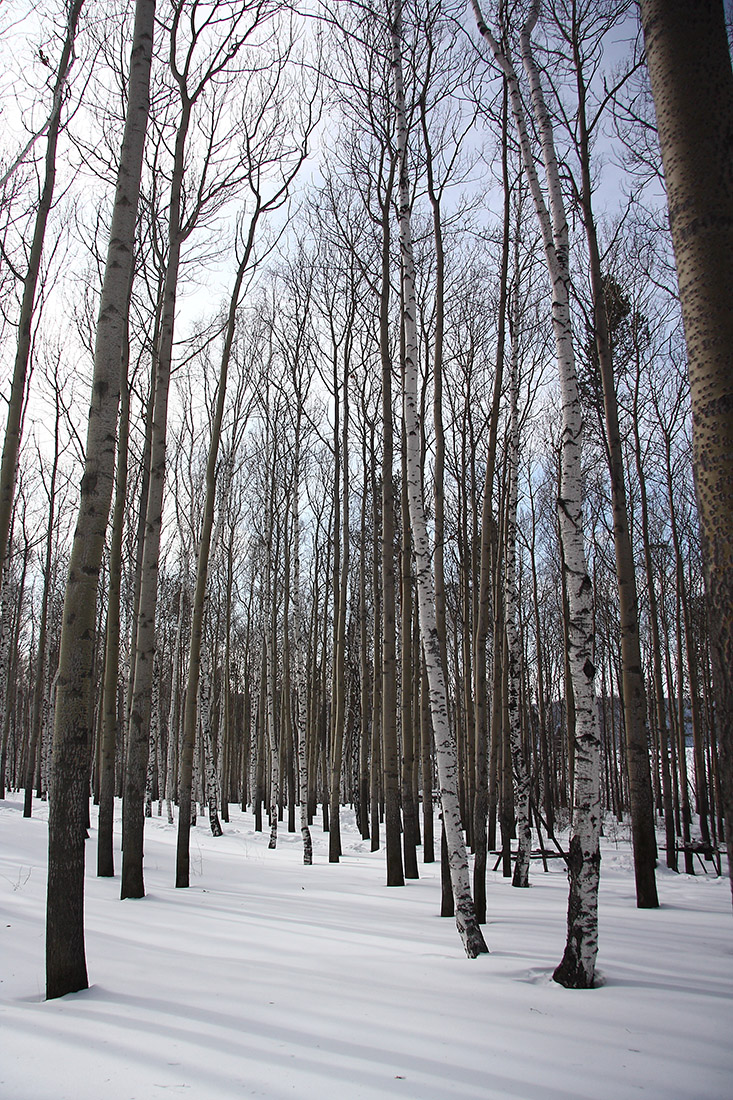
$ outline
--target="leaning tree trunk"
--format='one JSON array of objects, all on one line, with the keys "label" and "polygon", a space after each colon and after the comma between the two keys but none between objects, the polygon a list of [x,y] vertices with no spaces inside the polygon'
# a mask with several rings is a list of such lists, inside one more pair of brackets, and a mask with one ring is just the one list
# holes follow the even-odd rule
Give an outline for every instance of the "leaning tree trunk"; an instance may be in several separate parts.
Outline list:
[{"label": "leaning tree trunk", "polygon": [[691,4],[678,0],[641,0],[641,15],[667,189],[670,218],[687,348],[692,404],[694,466],[718,715],[721,795],[724,809],[729,868],[733,891],[733,505],[730,488],[733,483],[733,373],[731,366],[733,331],[733,80],[722,2],[714,0]]},{"label": "leaning tree trunk", "polygon": [[458,792],[458,763],[455,743],[449,720],[445,675],[437,626],[434,578],[422,491],[417,365],[416,300],[410,205],[410,185],[407,163],[407,132],[402,59],[402,0],[398,0],[392,35],[392,65],[394,80],[399,186],[398,208],[402,275],[402,301],[404,333],[404,366],[403,411],[406,435],[407,489],[415,558],[420,627],[427,672],[442,806],[457,926],[467,954],[471,959],[488,950],[476,916],[471,895],[468,863],[462,829]]},{"label": "leaning tree trunk", "polygon": [[91,735],[91,678],[94,648],[98,580],[113,484],[116,426],[122,352],[126,333],[142,159],[149,108],[149,86],[155,7],[155,0],[137,0],[128,90],[128,102],[95,343],[95,361],[79,515],[73,542],[64,604],[57,681],[50,794],[46,948],[46,992],[49,999],[87,987],[83,914],[84,842],[88,792],[88,769]]}]

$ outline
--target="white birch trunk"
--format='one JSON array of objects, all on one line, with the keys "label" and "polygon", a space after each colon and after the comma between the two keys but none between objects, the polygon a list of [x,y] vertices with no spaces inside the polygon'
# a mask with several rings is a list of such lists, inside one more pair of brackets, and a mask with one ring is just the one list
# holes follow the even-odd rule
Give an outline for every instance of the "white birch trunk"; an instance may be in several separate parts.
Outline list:
[{"label": "white birch trunk", "polygon": [[403,409],[406,436],[407,490],[415,559],[420,628],[427,671],[444,826],[446,834],[457,927],[468,956],[472,958],[488,950],[476,918],[471,894],[468,862],[461,823],[458,793],[458,768],[456,747],[449,719],[446,685],[437,625],[434,580],[422,491],[418,392],[415,278],[411,226],[410,191],[407,164],[407,128],[402,61],[402,1],[397,0],[392,37],[392,64],[394,79],[397,146],[399,165],[399,196],[398,211],[402,273],[404,341],[405,347]]},{"label": "white birch trunk", "polygon": [[168,724],[168,746],[166,766],[165,795],[168,823],[173,825],[173,802],[175,790],[175,779],[177,767],[180,727],[180,687],[183,635],[183,624],[185,608],[185,594],[187,586],[187,579],[184,575],[179,595],[178,614],[172,664],[172,677]]},{"label": "white birch trunk", "polygon": [[582,417],[577,385],[569,294],[570,284],[568,230],[551,122],[531,48],[531,35],[539,15],[539,1],[534,0],[521,34],[521,55],[530,88],[534,123],[540,137],[549,203],[548,209],[536,169],[518,82],[510,56],[502,50],[484,20],[477,0],[471,0],[479,31],[489,44],[497,63],[506,76],[512,110],[524,166],[542,235],[552,294],[552,317],[562,405],[561,472],[558,512],[569,606],[568,658],[576,706],[576,748],[573,827],[569,859],[568,933],[564,957],[553,975],[558,983],[578,989],[593,986],[597,953],[599,876],[600,872],[600,739],[593,683],[592,587],[586,564],[582,520],[582,484],[581,471]]},{"label": "white birch trunk", "polygon": [[509,475],[504,590],[508,661],[507,701],[515,799],[516,826],[518,847],[512,882],[515,887],[528,887],[532,837],[530,813],[530,781],[522,744],[520,692],[521,678],[521,641],[518,625],[518,607],[519,595],[516,576],[519,436],[518,415],[518,342],[516,304],[512,335],[510,389],[510,418],[508,448]]}]

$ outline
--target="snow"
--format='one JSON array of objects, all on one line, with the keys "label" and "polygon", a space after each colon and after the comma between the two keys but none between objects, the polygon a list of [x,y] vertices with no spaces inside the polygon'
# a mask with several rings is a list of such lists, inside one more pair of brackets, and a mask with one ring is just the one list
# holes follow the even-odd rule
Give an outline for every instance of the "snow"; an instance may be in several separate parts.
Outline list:
[{"label": "snow", "polygon": [[178,1095],[213,1100],[253,1097],[317,1100],[619,1100],[641,1096],[663,1100],[732,1100],[733,1090],[733,918],[728,880],[659,871],[660,910],[636,910],[628,841],[610,836],[603,841],[599,967],[605,984],[591,991],[567,991],[550,980],[564,946],[567,885],[562,861],[552,860],[548,874],[533,860],[530,890],[515,889],[497,873],[489,873],[486,937],[492,954],[468,961],[452,921],[439,918],[439,867],[420,865],[421,879],[397,890],[384,887],[383,854],[370,852],[345,812],[342,830],[344,855],[339,866],[327,863],[327,837],[314,826],[314,867],[303,867],[300,835],[280,831],[277,851],[267,851],[268,833],[255,834],[252,817],[233,808],[223,837],[214,839],[204,818],[192,832],[192,887],[174,890],[175,828],[157,816],[146,822],[145,899],[119,901],[119,879],[97,879],[95,816],[87,848],[86,931],[90,989],[52,1002],[44,1002],[44,930],[47,805],[37,800],[31,820],[23,820],[21,793],[0,803],[0,1097],[15,1100],[139,1100]]}]

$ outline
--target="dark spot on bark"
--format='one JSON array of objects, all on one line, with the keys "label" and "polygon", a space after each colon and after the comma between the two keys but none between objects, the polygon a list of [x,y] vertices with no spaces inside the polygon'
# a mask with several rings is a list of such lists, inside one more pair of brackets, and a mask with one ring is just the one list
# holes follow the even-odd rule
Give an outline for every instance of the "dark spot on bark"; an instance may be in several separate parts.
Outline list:
[{"label": "dark spot on bark", "polygon": [[82,479],[81,488],[82,494],[91,494],[95,492],[98,480],[98,475],[93,472],[86,472]]},{"label": "dark spot on bark", "polygon": [[589,658],[586,658],[583,668],[583,672],[587,679],[592,679],[595,675],[596,670],[595,667]]}]

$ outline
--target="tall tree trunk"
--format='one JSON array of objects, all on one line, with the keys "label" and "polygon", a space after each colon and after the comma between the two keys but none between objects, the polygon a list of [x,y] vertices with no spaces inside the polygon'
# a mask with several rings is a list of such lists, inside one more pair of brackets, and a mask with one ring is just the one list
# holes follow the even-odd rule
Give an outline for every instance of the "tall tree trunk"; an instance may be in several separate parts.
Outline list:
[{"label": "tall tree trunk", "polygon": [[149,110],[149,83],[155,8],[154,0],[137,0],[128,90],[128,103],[95,343],[95,361],[79,515],[72,547],[64,605],[57,681],[50,794],[46,948],[46,995],[50,999],[87,987],[83,913],[84,829],[88,796],[88,767],[92,709],[91,686],[98,580],[113,484],[116,427],[122,353],[126,335],[142,157]]},{"label": "tall tree trunk", "polygon": [[186,141],[191,115],[191,101],[181,88],[181,114],[176,134],[169,202],[168,249],[159,340],[155,358],[155,386],[151,397],[153,408],[148,492],[145,508],[145,530],[140,567],[140,585],[139,606],[135,628],[135,661],[133,674],[123,804],[123,849],[121,891],[122,899],[144,897],[143,860],[144,794],[148,755],[153,669],[156,644],[156,618],[164,485],[166,467],[167,418],[173,343],[178,273],[183,235],[181,228],[181,207],[185,162]]}]

